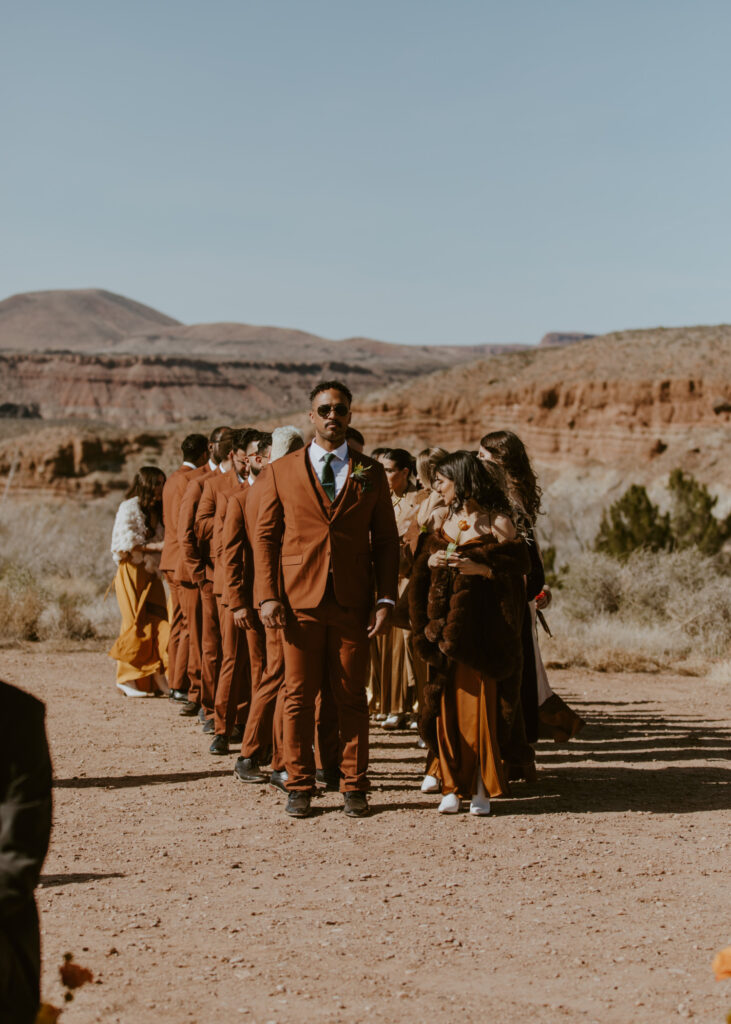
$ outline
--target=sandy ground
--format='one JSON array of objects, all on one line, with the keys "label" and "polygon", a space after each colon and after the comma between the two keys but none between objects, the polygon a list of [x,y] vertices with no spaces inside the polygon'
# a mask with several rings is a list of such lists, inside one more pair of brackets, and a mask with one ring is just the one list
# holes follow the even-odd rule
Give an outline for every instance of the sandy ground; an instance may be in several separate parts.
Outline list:
[{"label": "sandy ground", "polygon": [[178,716],[168,700],[125,700],[112,685],[113,665],[103,654],[2,651],[0,675],[45,699],[56,779],[54,832],[38,895],[43,935],[45,999],[59,1002],[58,966],[66,950],[95,972],[96,984],[86,986],[63,1013],[62,1024],[237,1021],[249,1024],[304,1022],[584,1022],[638,1024],[690,1018],[722,1024],[731,1005],[731,982],[715,982],[709,965],[715,951],[731,943],[730,828],[731,735],[727,689],[688,677],[553,672],[552,683],[587,718],[587,729],[568,749],[540,744],[538,785],[515,784],[512,798],[496,801],[490,819],[436,814],[437,799],[419,793],[422,761],[410,735],[372,731],[373,816],[361,822],[345,818],[338,793],[317,800],[318,815],[306,821],[287,820],[279,792],[233,780],[233,758],[212,758],[197,724]]}]

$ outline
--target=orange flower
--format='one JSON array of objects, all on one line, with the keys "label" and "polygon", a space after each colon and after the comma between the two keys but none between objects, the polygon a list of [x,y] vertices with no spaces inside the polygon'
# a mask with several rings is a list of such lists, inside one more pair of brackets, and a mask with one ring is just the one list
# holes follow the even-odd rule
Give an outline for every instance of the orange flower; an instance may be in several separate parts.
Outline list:
[{"label": "orange flower", "polygon": [[461,531],[466,531],[469,527],[469,523],[467,519],[463,519],[458,522],[458,526]]},{"label": "orange flower", "polygon": [[63,985],[70,990],[78,988],[89,982],[93,982],[93,975],[91,971],[73,962],[73,955],[67,953],[64,957],[64,963],[60,966],[59,971]]},{"label": "orange flower", "polygon": [[717,953],[713,960],[712,965],[716,980],[731,979],[731,947],[727,947]]},{"label": "orange flower", "polygon": [[55,1024],[62,1012],[62,1010],[47,1003],[42,1003],[39,1009],[35,1022],[35,1024]]}]

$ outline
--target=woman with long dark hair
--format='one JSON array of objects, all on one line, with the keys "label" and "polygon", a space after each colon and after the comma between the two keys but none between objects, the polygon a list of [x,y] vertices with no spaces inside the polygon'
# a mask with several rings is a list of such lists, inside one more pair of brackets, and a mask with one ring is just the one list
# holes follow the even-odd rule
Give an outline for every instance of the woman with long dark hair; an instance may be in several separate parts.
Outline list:
[{"label": "woman with long dark hair", "polygon": [[[523,627],[524,660],[521,693],[528,742],[535,743],[540,735],[548,735],[558,742],[565,742],[577,734],[585,723],[550,687],[541,656],[536,625],[538,612],[547,607],[551,600],[551,591],[546,585],[542,558],[535,532],[537,518],[541,510],[541,490],[524,444],[518,436],[509,430],[488,432],[480,441],[479,458],[498,465],[504,473],[508,492],[526,531],[531,562],[531,570],[527,577],[527,593],[528,610]],[[531,764],[510,766],[510,777],[535,779],[535,761]]]},{"label": "woman with long dark hair", "polygon": [[421,737],[437,755],[443,795],[439,808],[440,813],[457,813],[462,799],[470,799],[470,813],[484,816],[490,812],[490,798],[508,792],[503,761],[508,760],[522,730],[515,728],[520,715],[521,631],[525,607],[524,575],[529,567],[526,544],[516,531],[501,471],[483,464],[469,452],[459,450],[436,464],[435,483],[447,510],[439,529],[427,535],[412,572],[409,603],[416,650],[431,667],[420,718]]},{"label": "woman with long dark hair", "polygon": [[165,673],[167,666],[167,647],[169,632],[167,601],[159,569],[164,534],[162,520],[162,491],[166,476],[158,467],[144,466],[138,472],[117,512],[112,535],[111,550],[117,569],[114,585],[122,619],[119,636],[109,653],[117,662],[117,687],[127,696],[145,696],[168,691]]}]

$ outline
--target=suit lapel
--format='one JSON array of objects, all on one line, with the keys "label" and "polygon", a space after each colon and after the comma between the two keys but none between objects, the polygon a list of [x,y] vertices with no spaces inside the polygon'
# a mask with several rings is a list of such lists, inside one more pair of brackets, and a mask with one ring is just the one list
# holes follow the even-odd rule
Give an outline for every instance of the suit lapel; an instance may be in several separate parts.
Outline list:
[{"label": "suit lapel", "polygon": [[328,499],[323,489],[315,468],[309,460],[309,445],[302,451],[302,457],[298,459],[297,473],[300,481],[305,488],[324,519],[329,522],[330,518],[328,515],[326,503]]}]

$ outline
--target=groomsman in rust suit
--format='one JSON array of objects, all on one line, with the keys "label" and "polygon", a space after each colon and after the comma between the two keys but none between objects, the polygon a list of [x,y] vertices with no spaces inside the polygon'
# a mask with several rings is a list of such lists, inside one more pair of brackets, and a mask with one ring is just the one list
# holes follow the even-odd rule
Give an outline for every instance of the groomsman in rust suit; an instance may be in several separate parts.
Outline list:
[{"label": "groomsman in rust suit", "polygon": [[203,631],[201,585],[206,583],[205,566],[195,533],[195,517],[202,492],[204,479],[211,474],[219,472],[220,463],[230,454],[232,433],[230,427],[216,427],[210,436],[208,461],[201,467],[189,473],[176,518],[178,532],[179,556],[175,577],[180,586],[179,594],[182,609],[188,626],[189,642],[188,673],[190,684],[187,702],[181,707],[180,715],[194,717],[200,712],[202,701],[202,641]]},{"label": "groomsman in rust suit", "polygon": [[199,716],[203,724],[203,733],[213,733],[215,729],[214,718],[215,691],[222,660],[222,641],[219,608],[214,591],[215,557],[213,536],[217,501],[219,495],[229,490],[234,477],[232,452],[234,432],[230,431],[227,440],[228,451],[224,452],[217,471],[207,476],[199,482],[201,491],[195,512],[192,532],[188,531],[188,551],[190,555],[195,548],[200,557],[205,576],[205,581],[198,580],[201,593],[201,674],[202,708]]},{"label": "groomsman in rust suit", "polygon": [[183,464],[167,478],[163,491],[163,520],[165,535],[159,570],[164,571],[169,587],[172,613],[168,646],[168,677],[171,699],[186,701],[189,684],[187,672],[189,639],[187,625],[180,602],[180,586],[175,577],[180,552],[177,533],[177,517],[183,493],[187,485],[189,473],[204,464],[208,456],[208,441],[203,434],[189,434],[181,444]]},{"label": "groomsman in rust suit", "polygon": [[261,597],[260,612],[265,626],[284,630],[285,686],[283,737],[288,796],[286,812],[294,817],[308,817],[315,780],[314,739],[316,697],[325,680],[329,680],[337,712],[340,736],[340,770],[345,814],[355,817],[367,816],[369,721],[366,689],[369,660],[369,639],[388,630],[397,594],[399,540],[385,472],[379,462],[350,450],[345,439],[352,397],[348,387],[337,381],[324,381],[312,390],[310,418],[316,434],[310,446],[272,463],[263,481],[253,546],[256,579]]},{"label": "groomsman in rust suit", "polygon": [[222,658],[214,698],[214,738],[209,749],[212,755],[228,755],[230,743],[240,744],[248,712],[251,688],[248,652],[245,636],[235,621],[229,590],[231,563],[237,573],[243,571],[244,553],[238,538],[227,527],[229,506],[237,506],[237,501],[244,501],[250,488],[249,477],[250,456],[259,444],[261,433],[251,427],[234,432],[232,456],[235,471],[229,475],[229,486],[218,491],[214,529],[215,555],[214,592],[217,596],[222,639]]}]

